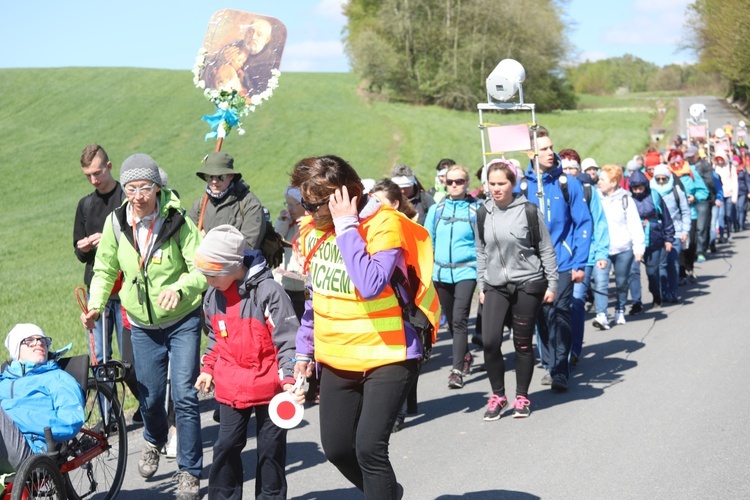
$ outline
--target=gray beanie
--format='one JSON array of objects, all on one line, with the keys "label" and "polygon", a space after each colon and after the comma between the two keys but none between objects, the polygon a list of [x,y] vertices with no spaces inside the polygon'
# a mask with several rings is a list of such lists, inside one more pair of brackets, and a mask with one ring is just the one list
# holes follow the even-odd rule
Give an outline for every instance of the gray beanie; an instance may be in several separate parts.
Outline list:
[{"label": "gray beanie", "polygon": [[141,180],[150,181],[162,187],[162,179],[160,175],[159,168],[155,161],[147,154],[138,153],[130,156],[125,159],[122,164],[120,174],[120,183],[124,186],[130,182]]},{"label": "gray beanie", "polygon": [[232,225],[225,224],[216,227],[207,233],[194,255],[194,266],[203,274],[209,276],[224,276],[232,274],[242,268],[245,248],[245,239],[241,232]]},{"label": "gray beanie", "polygon": [[42,337],[47,337],[41,329],[41,328],[33,324],[16,324],[12,330],[7,335],[5,341],[5,345],[9,352],[12,359],[15,360],[19,359],[21,341],[27,338],[35,336]]}]

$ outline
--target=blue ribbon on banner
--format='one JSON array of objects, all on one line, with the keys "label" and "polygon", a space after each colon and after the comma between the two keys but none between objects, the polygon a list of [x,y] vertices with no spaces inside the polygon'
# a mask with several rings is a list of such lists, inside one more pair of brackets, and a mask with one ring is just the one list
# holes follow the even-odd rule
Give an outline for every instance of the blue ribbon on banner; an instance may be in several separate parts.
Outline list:
[{"label": "blue ribbon on banner", "polygon": [[205,140],[213,139],[218,137],[218,128],[224,121],[230,128],[237,126],[239,122],[239,118],[236,111],[232,109],[223,110],[216,106],[216,112],[212,115],[205,115],[202,117],[202,121],[206,121],[212,129],[212,132],[206,134]]}]

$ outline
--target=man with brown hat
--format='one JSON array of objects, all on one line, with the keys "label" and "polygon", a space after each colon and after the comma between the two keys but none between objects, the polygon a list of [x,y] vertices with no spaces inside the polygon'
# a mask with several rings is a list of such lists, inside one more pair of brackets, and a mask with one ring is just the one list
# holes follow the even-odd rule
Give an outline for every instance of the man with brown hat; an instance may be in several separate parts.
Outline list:
[{"label": "man with brown hat", "polygon": [[203,235],[215,227],[224,224],[235,226],[243,235],[248,249],[259,249],[264,237],[266,229],[265,217],[263,207],[259,199],[251,192],[249,187],[242,179],[242,174],[234,170],[234,158],[225,152],[212,152],[204,158],[204,167],[195,174],[206,182],[205,193],[193,203],[188,215],[195,223]]}]

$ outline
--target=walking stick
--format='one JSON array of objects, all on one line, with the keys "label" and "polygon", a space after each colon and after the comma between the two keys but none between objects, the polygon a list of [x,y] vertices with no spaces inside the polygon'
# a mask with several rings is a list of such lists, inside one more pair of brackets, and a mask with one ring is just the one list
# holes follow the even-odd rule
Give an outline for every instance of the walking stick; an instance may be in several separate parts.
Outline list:
[{"label": "walking stick", "polygon": [[[88,314],[87,299],[87,293],[84,287],[79,286],[75,288],[75,293],[76,299],[82,311],[85,315]],[[98,365],[95,350],[95,342],[93,330],[89,329],[88,331],[89,335],[89,342],[91,363],[94,366]]]}]

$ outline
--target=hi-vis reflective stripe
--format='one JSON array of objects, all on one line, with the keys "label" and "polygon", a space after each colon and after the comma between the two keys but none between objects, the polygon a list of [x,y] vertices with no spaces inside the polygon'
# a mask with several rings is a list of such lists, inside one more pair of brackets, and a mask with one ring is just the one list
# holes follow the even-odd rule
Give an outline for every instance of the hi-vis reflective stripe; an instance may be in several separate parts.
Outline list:
[{"label": "hi-vis reflective stripe", "polygon": [[372,332],[377,332],[382,336],[386,332],[398,332],[400,336],[400,343],[404,343],[403,323],[399,308],[398,316],[382,317],[370,317],[350,319],[345,319],[341,318],[331,319],[315,314],[314,319],[315,328],[327,332],[337,332],[336,335],[348,335],[346,334],[360,335]]},{"label": "hi-vis reflective stripe", "polygon": [[392,339],[385,344],[369,345],[348,345],[330,344],[316,338],[315,348],[316,352],[316,359],[338,369],[357,372],[366,371],[387,364],[406,360],[406,348],[403,342],[403,332],[386,332],[381,334],[387,339],[392,334]]},{"label": "hi-vis reflective stripe", "polygon": [[384,310],[386,315],[391,315],[392,311],[387,310],[391,308],[398,308],[399,316],[401,312],[395,295],[391,292],[389,296],[368,301],[355,301],[331,300],[320,294],[314,293],[315,312],[325,317],[360,318],[365,316],[381,314]]}]

